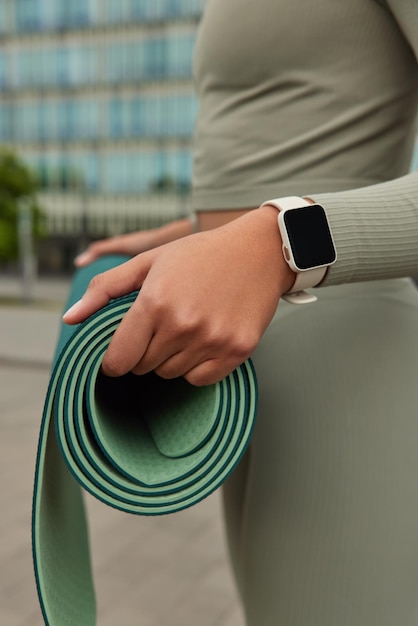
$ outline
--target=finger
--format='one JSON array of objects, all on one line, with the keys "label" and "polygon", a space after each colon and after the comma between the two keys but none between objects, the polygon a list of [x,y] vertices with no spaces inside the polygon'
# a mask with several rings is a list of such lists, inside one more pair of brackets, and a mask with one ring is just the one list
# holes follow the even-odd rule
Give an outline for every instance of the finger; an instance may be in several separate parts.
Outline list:
[{"label": "finger", "polygon": [[162,368],[158,373],[164,372],[167,378],[172,378],[181,375],[208,357],[209,348],[204,341],[197,341],[195,336],[194,327],[179,323],[175,312],[163,311],[164,324],[160,322],[161,314],[156,308],[150,316],[156,321],[156,329],[154,335],[141,359],[138,360],[133,369],[133,373],[140,375]]},{"label": "finger", "polygon": [[[169,375],[165,378],[173,378],[181,375],[193,366],[192,362],[189,367],[181,365],[181,363],[184,359],[184,356],[180,359],[179,355],[183,353],[178,352],[177,341],[172,340],[162,343],[156,339],[155,333],[149,343],[146,350],[136,361],[131,370],[136,375],[143,375],[151,371],[155,371],[160,375],[159,367],[164,371],[164,364],[169,363],[173,363],[172,367],[167,369]],[[176,364],[180,361],[180,370]]]},{"label": "finger", "polygon": [[184,378],[191,384],[195,386],[204,386],[217,383],[228,375],[241,364],[240,362],[230,359],[226,360],[214,359],[209,359],[199,364],[183,374]]},{"label": "finger", "polygon": [[190,370],[209,358],[209,353],[202,353],[202,347],[198,345],[198,349],[192,350],[188,344],[185,348],[181,340],[168,341],[166,345],[158,346],[155,334],[148,346],[147,350],[139,361],[132,370],[135,375],[142,375],[154,370],[161,377],[167,379],[177,378],[184,375]]},{"label": "finger", "polygon": [[120,324],[116,330],[105,353],[102,363],[102,369],[105,375],[114,377],[123,375],[133,370],[138,362],[146,352],[155,332],[154,322],[151,316],[145,315],[141,303],[141,293],[138,298],[124,316]]},{"label": "finger", "polygon": [[131,371],[135,374],[141,375],[154,371],[167,378],[174,378],[180,376],[203,361],[213,354],[213,344],[207,341],[197,341],[194,337],[194,326],[180,325],[173,314],[167,316],[167,311],[159,311],[145,294],[146,288],[144,287],[118,327],[105,354],[102,364],[104,372],[111,376],[119,376]]},{"label": "finger", "polygon": [[149,270],[152,260],[153,253],[149,252],[138,256],[116,267],[97,275],[91,280],[87,289],[82,298],[69,309],[63,316],[63,321],[68,324],[75,324],[79,323],[104,306],[112,299],[128,294],[140,288]]}]

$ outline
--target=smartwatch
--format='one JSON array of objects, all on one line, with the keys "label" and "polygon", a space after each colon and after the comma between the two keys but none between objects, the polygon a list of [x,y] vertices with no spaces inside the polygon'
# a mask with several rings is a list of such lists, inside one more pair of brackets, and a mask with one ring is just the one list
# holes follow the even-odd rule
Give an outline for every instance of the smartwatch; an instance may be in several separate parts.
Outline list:
[{"label": "smartwatch", "polygon": [[321,205],[311,203],[300,197],[290,196],[266,201],[261,206],[271,205],[278,210],[278,225],[282,240],[282,248],[284,257],[289,266],[297,275],[292,288],[281,297],[293,304],[303,304],[317,301],[316,295],[305,292],[305,289],[318,285],[324,278],[328,267],[336,261],[337,255],[330,227],[325,210]]}]

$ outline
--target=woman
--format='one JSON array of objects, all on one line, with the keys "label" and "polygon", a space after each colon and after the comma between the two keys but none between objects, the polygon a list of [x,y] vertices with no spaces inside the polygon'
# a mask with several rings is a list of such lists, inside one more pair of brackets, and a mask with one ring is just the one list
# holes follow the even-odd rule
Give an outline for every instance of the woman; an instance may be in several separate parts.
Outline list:
[{"label": "woman", "polygon": [[[348,2],[297,0],[208,0],[198,35],[195,63],[196,83],[200,104],[195,137],[194,204],[199,232],[193,235],[190,219],[155,230],[93,244],[77,262],[82,265],[107,252],[141,253],[123,265],[95,278],[83,297],[64,317],[66,323],[78,323],[113,298],[142,287],[139,297],[117,330],[103,361],[104,371],[111,376],[154,370],[163,377],[183,376],[193,384],[204,385],[219,380],[252,354],[260,386],[260,412],[249,453],[224,488],[225,512],[231,556],[248,626],[416,626],[418,611],[418,391],[415,382],[418,370],[418,293],[408,276],[418,275],[418,174],[407,174],[413,148],[418,97],[418,3],[414,0],[352,0]],[[315,304],[296,306],[283,300],[298,278],[284,257],[282,235],[277,226],[277,209],[266,200],[297,195],[302,203],[317,203],[325,207],[337,251],[337,261],[323,270]]]}]

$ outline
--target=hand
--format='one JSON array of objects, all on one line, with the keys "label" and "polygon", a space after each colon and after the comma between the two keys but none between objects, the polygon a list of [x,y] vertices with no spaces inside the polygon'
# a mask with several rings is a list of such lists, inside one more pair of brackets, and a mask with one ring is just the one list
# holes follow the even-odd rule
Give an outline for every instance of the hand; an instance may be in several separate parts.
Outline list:
[{"label": "hand", "polygon": [[90,244],[86,250],[77,256],[74,260],[75,265],[78,267],[86,266],[98,258],[106,255],[119,254],[123,254],[129,256],[134,256],[144,251],[149,250],[166,243],[188,235],[193,232],[192,219],[186,218],[181,220],[177,220],[159,228],[134,232],[97,241]]},{"label": "hand", "polygon": [[277,211],[271,207],[262,207],[219,228],[193,235],[139,255],[125,263],[94,278],[80,301],[65,314],[64,321],[70,324],[79,323],[113,299],[141,288],[139,295],[115,332],[102,363],[104,373],[111,376],[119,376],[131,371],[136,374],[144,374],[153,370],[165,379],[183,376],[193,385],[205,385],[219,381],[251,355],[274,314],[280,297],[293,284],[295,276],[283,259],[280,236],[277,226]]}]

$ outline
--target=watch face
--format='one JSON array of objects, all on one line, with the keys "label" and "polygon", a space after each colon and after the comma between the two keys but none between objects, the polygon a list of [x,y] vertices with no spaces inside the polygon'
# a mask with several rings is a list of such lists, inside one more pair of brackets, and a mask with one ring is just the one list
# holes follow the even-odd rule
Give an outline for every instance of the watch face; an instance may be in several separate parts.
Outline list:
[{"label": "watch face", "polygon": [[332,264],[336,259],[336,254],[332,237],[325,212],[322,206],[314,204],[305,207],[289,210],[283,212],[283,220],[285,224],[290,245],[296,266],[301,270],[305,270],[316,267]]}]

